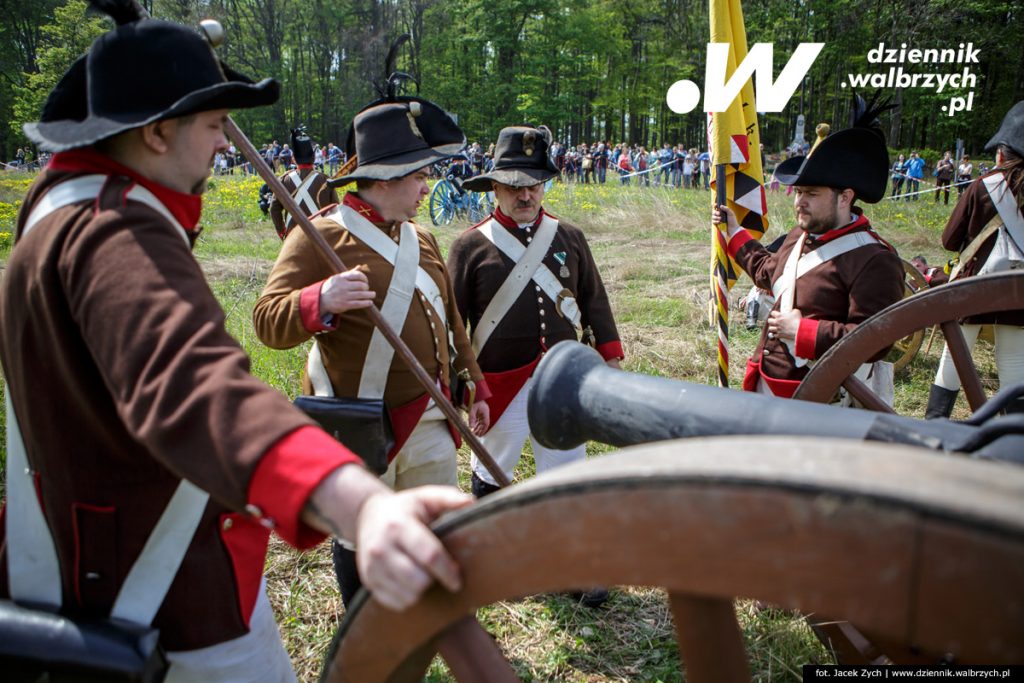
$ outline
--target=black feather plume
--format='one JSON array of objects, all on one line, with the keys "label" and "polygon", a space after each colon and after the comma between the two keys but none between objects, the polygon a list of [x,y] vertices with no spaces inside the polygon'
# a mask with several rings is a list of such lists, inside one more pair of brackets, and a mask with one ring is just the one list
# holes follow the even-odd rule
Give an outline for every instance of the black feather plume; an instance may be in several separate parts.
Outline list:
[{"label": "black feather plume", "polygon": [[149,17],[148,12],[139,4],[137,0],[89,0],[91,7],[96,10],[111,17],[118,26],[135,22]]},{"label": "black feather plume", "polygon": [[877,116],[884,112],[896,108],[896,104],[891,103],[890,98],[879,101],[882,92],[879,88],[872,96],[870,102],[865,103],[864,99],[857,93],[853,92],[853,105],[851,111],[851,127],[859,127],[881,129],[881,124]]},{"label": "black feather plume", "polygon": [[399,36],[392,44],[386,57],[383,79],[379,84],[374,84],[380,98],[390,101],[394,101],[403,82],[410,81],[418,84],[415,78],[408,73],[395,71],[396,64],[399,51],[404,43],[412,39],[410,34],[406,33]]}]

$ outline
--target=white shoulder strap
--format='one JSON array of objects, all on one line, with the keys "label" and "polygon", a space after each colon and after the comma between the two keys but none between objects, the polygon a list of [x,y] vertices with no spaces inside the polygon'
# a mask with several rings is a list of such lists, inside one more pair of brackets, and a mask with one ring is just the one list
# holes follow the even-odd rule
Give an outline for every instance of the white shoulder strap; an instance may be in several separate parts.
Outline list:
[{"label": "white shoulder strap", "polygon": [[[578,333],[581,331],[581,315],[576,301],[572,294],[547,267],[542,264],[535,269],[532,279],[556,306],[558,312],[575,327]],[[478,228],[495,246],[513,261],[517,263],[522,259],[527,248],[499,224],[492,219]],[[546,225],[550,225],[552,230],[557,229],[558,221],[549,215],[544,215],[537,233]]]},{"label": "white shoulder strap", "polygon": [[[109,176],[97,174],[76,177],[58,184],[46,192],[33,207],[25,224],[23,236],[43,219],[62,207],[97,198]],[[141,185],[135,184],[126,195],[127,200],[143,203],[159,213],[180,233],[186,244],[190,245],[187,233],[177,220],[155,195]]]},{"label": "white shoulder strap", "polygon": [[307,216],[317,212],[320,209],[310,194],[310,188],[319,175],[316,171],[311,171],[304,181],[300,183],[296,182],[297,188],[293,193],[293,197],[298,205],[305,211]]},{"label": "white shoulder strap", "polygon": [[[419,240],[413,225],[407,222],[401,225],[401,232],[398,252],[388,291],[381,308],[382,316],[397,334],[401,334],[412,301],[415,294],[415,277],[418,270],[419,256]],[[374,328],[361,374],[358,397],[363,398],[379,398],[383,397],[394,353],[394,349],[378,328]]]},{"label": "white shoulder strap", "polygon": [[[796,281],[805,274],[840,255],[861,247],[877,243],[876,239],[867,231],[857,231],[829,241],[817,249],[801,255],[806,238],[806,233],[802,234],[790,253],[782,274],[772,285],[772,290],[780,304],[780,312],[787,312],[794,308]],[[795,354],[795,341],[781,340],[794,360],[796,367],[802,367],[807,364],[807,360]]]},{"label": "white shoulder strap", "polygon": [[[336,222],[390,263],[395,265],[399,248],[397,244],[372,223],[349,206],[342,205],[324,216]],[[434,279],[418,265],[415,279],[416,287],[426,298],[443,324],[447,324],[446,310],[443,297]],[[410,227],[416,228],[410,223]]]},{"label": "white shoulder strap", "polygon": [[297,188],[301,185],[301,178],[299,174],[296,170],[293,170],[288,172],[286,177],[290,180],[294,187]]},{"label": "white shoulder strap", "polygon": [[6,485],[7,505],[5,519],[9,585],[11,597],[18,602],[33,603],[56,609],[62,605],[62,593],[59,563],[54,543],[37,497],[32,473],[29,466],[17,419],[14,413],[8,384],[6,394],[7,464],[6,471]]},{"label": "white shoulder strap", "polygon": [[1024,250],[1024,218],[1013,194],[1009,189],[1002,173],[996,173],[982,179],[990,198],[994,205],[1005,228],[1020,250]]},{"label": "white shoulder strap", "polygon": [[[491,242],[497,246],[497,240],[507,239],[509,243],[506,248],[515,251],[519,251],[520,255],[511,271],[485,309],[473,331],[472,346],[475,354],[479,355],[493,332],[517,300],[542,264],[556,234],[558,224],[556,220],[542,220],[532,242],[527,248],[523,249],[521,243],[508,235],[507,230],[492,218],[478,228]],[[511,247],[511,243],[520,248]]]},{"label": "white shoulder strap", "polygon": [[[7,493],[6,536],[10,595],[17,601],[42,605],[56,609],[62,605],[60,567],[54,542],[39,502],[17,419],[14,413],[9,388],[6,394],[7,428]],[[151,623],[163,602],[190,545],[210,496],[183,478],[121,586],[110,616],[145,625]]]}]

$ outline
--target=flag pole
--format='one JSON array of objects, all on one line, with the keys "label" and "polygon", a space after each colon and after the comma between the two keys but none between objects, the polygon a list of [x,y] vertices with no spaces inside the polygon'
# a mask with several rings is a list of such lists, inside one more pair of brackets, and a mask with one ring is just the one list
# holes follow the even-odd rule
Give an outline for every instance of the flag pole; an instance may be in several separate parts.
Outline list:
[{"label": "flag pole", "polygon": [[[728,261],[728,253],[725,238],[726,233],[719,226],[714,226],[715,242],[714,246],[715,262],[713,284],[713,297],[716,312],[715,319],[718,337],[717,352],[718,374],[718,385],[723,388],[729,388],[729,344]],[[726,206],[727,201],[726,180],[726,164],[718,163],[716,167],[716,202],[718,206]]]}]

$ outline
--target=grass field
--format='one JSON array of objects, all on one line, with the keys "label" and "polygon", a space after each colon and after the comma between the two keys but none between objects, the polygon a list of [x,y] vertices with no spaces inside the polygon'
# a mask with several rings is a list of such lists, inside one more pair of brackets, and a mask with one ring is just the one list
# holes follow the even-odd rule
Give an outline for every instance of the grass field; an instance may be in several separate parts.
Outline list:
[{"label": "grass field", "polygon": [[[555,185],[544,203],[549,210],[585,230],[607,286],[625,348],[624,370],[708,384],[715,384],[715,335],[707,320],[710,193],[704,191],[608,186]],[[642,587],[620,587],[602,610],[587,610],[564,596],[540,596],[488,606],[478,616],[496,638],[522,679],[533,681],[681,681],[670,614],[662,590]],[[205,204],[204,232],[194,250],[227,314],[229,329],[252,357],[253,373],[292,397],[297,391],[306,348],[282,352],[263,348],[253,333],[250,314],[280,246],[270,222],[262,217],[255,203],[259,181],[228,177],[215,179]],[[267,566],[270,596],[300,680],[314,680],[340,616],[340,605],[327,544],[304,555],[274,541]],[[753,670],[757,681],[799,681],[801,664],[828,661],[824,651],[798,616],[740,599],[736,609],[746,637]],[[905,259],[923,253],[930,263],[943,263],[947,257],[938,240],[951,207],[937,206],[927,194],[915,202],[884,202],[866,209],[877,230],[898,248]],[[941,346],[938,342],[928,355],[921,352],[907,373],[897,377],[897,408],[901,413],[921,416]],[[16,208],[30,179],[11,174],[0,176],[0,260],[6,260]],[[730,324],[733,386],[737,386],[745,360],[757,342],[758,332],[745,330],[742,312],[736,312]],[[792,227],[790,199],[783,193],[769,193],[771,239]],[[445,251],[465,224],[433,229]],[[979,364],[988,389],[995,387],[990,355],[982,349]],[[440,660],[434,662],[428,681],[452,681]],[[467,452],[460,453],[462,486],[468,490]],[[523,458],[517,478],[531,475],[532,458]],[[745,277],[734,290],[734,301],[750,287]],[[592,443],[587,450],[594,457],[611,449]],[[420,221],[430,225],[424,206]]]}]

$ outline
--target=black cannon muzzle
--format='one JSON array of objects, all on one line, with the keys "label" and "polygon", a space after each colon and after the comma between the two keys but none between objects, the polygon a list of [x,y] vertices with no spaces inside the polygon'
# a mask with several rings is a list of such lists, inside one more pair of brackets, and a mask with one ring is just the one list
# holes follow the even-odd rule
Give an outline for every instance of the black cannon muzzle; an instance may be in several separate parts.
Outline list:
[{"label": "black cannon muzzle", "polygon": [[[542,360],[535,373],[528,404],[530,431],[548,448],[569,449],[589,440],[622,446],[686,437],[729,435],[784,435],[832,437],[913,445],[934,450],[971,452],[978,456],[1024,462],[1024,429],[1008,429],[1019,417],[999,417],[979,426],[943,420],[921,420],[895,415],[780,398],[619,371],[608,367],[596,351],[579,343],[565,342],[556,345]],[[993,439],[981,438],[985,429],[993,432]]]}]

